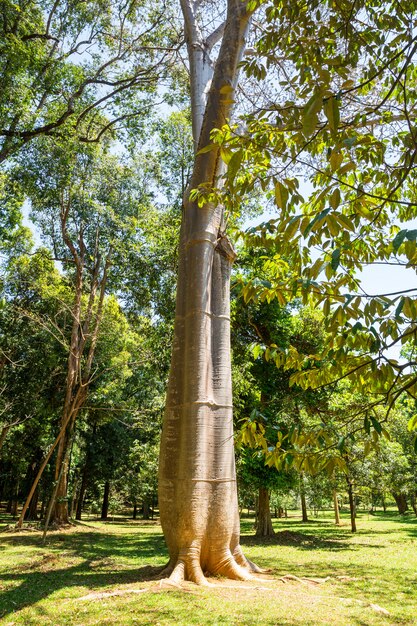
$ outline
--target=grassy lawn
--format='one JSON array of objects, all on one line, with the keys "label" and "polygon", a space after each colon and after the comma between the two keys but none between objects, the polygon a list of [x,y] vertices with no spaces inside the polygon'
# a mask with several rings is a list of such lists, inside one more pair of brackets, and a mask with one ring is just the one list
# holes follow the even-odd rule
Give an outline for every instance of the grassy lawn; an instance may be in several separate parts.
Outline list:
[{"label": "grassy lawn", "polygon": [[[157,569],[167,561],[166,550],[158,523],[123,519],[105,523],[87,520],[68,530],[49,533],[45,547],[41,543],[41,533],[34,531],[0,533],[0,625],[73,625],[86,626],[101,624],[156,626],[170,624],[195,625],[305,625],[328,624],[343,626],[377,624],[417,624],[417,518],[410,516],[401,517],[393,513],[358,516],[358,534],[351,535],[346,517],[343,526],[336,528],[328,514],[304,525],[298,517],[274,521],[277,536],[269,541],[253,538],[252,520],[242,519],[242,543],[247,557],[271,571],[252,582],[243,584],[213,578],[214,587],[209,589],[186,584],[182,590],[159,584]],[[295,579],[284,582],[280,578],[288,573],[300,578],[329,579],[319,584]],[[0,520],[0,531],[11,521],[4,515]],[[379,611],[378,606],[388,611],[388,615]]]}]

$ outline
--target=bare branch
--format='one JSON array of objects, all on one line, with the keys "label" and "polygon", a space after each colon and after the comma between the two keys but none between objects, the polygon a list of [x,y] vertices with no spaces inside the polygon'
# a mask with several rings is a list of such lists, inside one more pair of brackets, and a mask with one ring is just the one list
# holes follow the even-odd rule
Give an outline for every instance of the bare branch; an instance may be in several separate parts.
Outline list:
[{"label": "bare branch", "polygon": [[209,52],[210,52],[215,45],[215,44],[219,42],[222,38],[224,33],[225,27],[225,22],[223,22],[206,38],[205,42],[205,46]]}]

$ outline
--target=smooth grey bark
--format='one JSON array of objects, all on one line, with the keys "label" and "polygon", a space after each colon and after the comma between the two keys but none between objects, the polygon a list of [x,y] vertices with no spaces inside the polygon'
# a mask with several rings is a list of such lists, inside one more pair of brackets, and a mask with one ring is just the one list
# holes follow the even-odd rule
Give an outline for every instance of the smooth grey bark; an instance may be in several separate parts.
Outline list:
[{"label": "smooth grey bark", "polygon": [[[183,201],[183,216],[180,235],[179,268],[173,349],[160,453],[159,486],[159,503],[161,522],[170,556],[167,572],[174,581],[180,582],[185,578],[201,584],[206,582],[204,573],[219,574],[238,579],[249,579],[250,562],[245,559],[239,545],[240,533],[233,440],[232,392],[231,387],[229,287],[231,267],[236,254],[223,231],[223,207],[207,203],[202,208],[190,199],[190,191],[204,183],[219,184],[221,169],[218,149],[202,154],[196,153],[192,177]],[[194,2],[181,0],[190,62],[192,115],[195,146],[200,148],[209,144],[211,131],[224,125],[231,114],[231,93],[221,89],[227,86],[233,90],[237,80],[238,64],[242,56],[250,16],[243,1],[229,0],[223,38],[215,66],[209,57],[210,47],[215,38],[203,40],[194,12]]]}]

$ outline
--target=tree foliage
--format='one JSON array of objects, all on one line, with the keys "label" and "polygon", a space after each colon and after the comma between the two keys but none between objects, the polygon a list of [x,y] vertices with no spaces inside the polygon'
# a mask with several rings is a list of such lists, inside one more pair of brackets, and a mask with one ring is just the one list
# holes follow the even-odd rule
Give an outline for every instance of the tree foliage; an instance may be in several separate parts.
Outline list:
[{"label": "tree foliage", "polygon": [[[225,194],[214,193],[233,209],[243,195],[258,190],[277,211],[278,216],[242,234],[247,246],[271,247],[277,252],[273,259],[268,258],[269,284],[247,284],[245,298],[277,299],[282,305],[296,298],[322,308],[329,341],[319,357],[300,354],[294,347],[276,356],[277,366],[295,370],[291,381],[301,386],[318,388],[345,377],[364,392],[374,394],[390,408],[404,391],[416,397],[415,360],[401,361],[392,356],[392,347],[415,343],[416,297],[412,283],[407,291],[372,293],[361,284],[361,271],[367,267],[395,265],[414,275],[417,259],[415,216],[415,161],[416,157],[415,110],[416,39],[412,25],[416,15],[416,5],[363,0],[359,2],[321,2],[312,4],[280,1],[265,3],[260,37],[255,43],[256,56],[249,56],[244,63],[247,73],[261,84],[265,96],[239,126],[226,126],[212,135],[213,145],[221,145],[223,159],[229,164]],[[202,198],[208,192],[201,187]]]}]

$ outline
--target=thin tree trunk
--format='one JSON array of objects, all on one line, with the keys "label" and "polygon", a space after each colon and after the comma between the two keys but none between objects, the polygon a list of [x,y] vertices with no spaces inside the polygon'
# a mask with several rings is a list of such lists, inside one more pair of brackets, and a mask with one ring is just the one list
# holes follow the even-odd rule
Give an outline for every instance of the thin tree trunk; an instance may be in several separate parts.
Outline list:
[{"label": "thin tree trunk", "polygon": [[76,520],[81,520],[82,511],[87,485],[88,477],[87,462],[84,467],[80,489],[80,490],[77,502],[76,515]]},{"label": "thin tree trunk", "polygon": [[[69,421],[71,414],[67,416],[67,420],[62,424],[61,429],[57,437],[48,452],[44,460],[41,465],[38,473],[34,481],[25,503],[18,521],[16,525],[17,528],[21,528],[23,523],[25,513],[35,490],[46,466],[50,459],[54,450],[59,443],[65,432]],[[74,401],[77,399],[77,395]]]},{"label": "thin tree trunk", "polygon": [[411,505],[416,516],[417,516],[417,492],[413,492],[411,496]]},{"label": "thin tree trunk", "polygon": [[58,455],[56,465],[56,472],[58,471],[55,480],[59,480],[56,492],[54,509],[51,516],[54,523],[57,526],[69,524],[68,495],[68,483],[69,461],[69,456],[67,453],[67,448],[69,444],[69,433],[67,432],[62,439],[63,443],[58,450]]},{"label": "thin tree trunk", "polygon": [[78,472],[77,472],[73,488],[73,496],[71,501],[70,516],[71,519],[74,519],[77,508],[78,501],[78,497],[79,493],[78,490],[79,476]]},{"label": "thin tree trunk", "polygon": [[38,512],[39,490],[39,485],[38,485],[33,495],[28,509],[26,513],[25,520],[38,520]]},{"label": "thin tree trunk", "polygon": [[[165,416],[161,441],[159,484],[159,503],[161,522],[170,555],[170,562],[167,571],[176,583],[186,578],[203,585],[206,581],[203,571],[238,579],[249,579],[249,564],[239,546],[240,528],[234,454],[230,354],[230,320],[229,303],[230,273],[235,254],[223,231],[223,207],[209,203],[199,206],[189,195],[190,190],[208,182],[214,184],[221,171],[219,165],[219,151],[215,150],[196,154],[192,178],[184,199],[180,240],[179,269],[173,350]],[[202,147],[211,143],[210,134],[213,129],[221,127],[230,116],[233,89],[236,81],[238,64],[242,55],[249,18],[245,1],[229,0],[224,34],[207,99],[205,94],[209,83],[210,46],[201,40],[192,0],[182,0],[190,62],[193,128],[195,145]],[[199,106],[203,98],[204,107]]]},{"label": "thin tree trunk", "polygon": [[332,491],[333,499],[334,511],[335,519],[335,523],[336,525],[340,525],[340,514],[338,500],[338,496],[337,492],[335,488],[334,487]]},{"label": "thin tree trunk", "polygon": [[11,509],[11,513],[12,517],[16,517],[17,515],[18,508],[19,488],[19,481],[17,481],[15,487],[15,495],[12,500]]},{"label": "thin tree trunk", "polygon": [[[101,264],[101,257],[98,251],[98,232],[94,257],[95,261],[90,286],[90,291],[84,321],[81,323],[83,284],[83,276],[85,268],[85,246],[81,230],[79,234],[79,253],[76,249],[67,231],[67,222],[70,205],[62,201],[61,212],[61,230],[64,241],[73,256],[76,268],[75,297],[72,313],[73,317],[70,350],[68,358],[67,371],[66,392],[62,419],[61,424],[68,423],[68,430],[65,430],[58,447],[55,471],[55,479],[61,476],[56,497],[56,501],[52,516],[54,523],[59,525],[69,523],[68,500],[68,479],[69,463],[68,446],[72,436],[79,411],[87,397],[90,378],[102,317],[106,285],[112,250],[108,251],[105,262],[101,282],[99,276]],[[99,285],[100,287],[95,320],[92,329],[93,312]],[[90,342],[88,347],[85,364],[81,369],[81,364],[87,344],[87,338]],[[78,401],[73,400],[77,397]]]},{"label": "thin tree trunk", "polygon": [[259,487],[258,507],[258,511],[256,529],[256,536],[261,537],[272,536],[276,535],[273,529],[271,516],[270,511],[270,492],[264,487]]},{"label": "thin tree trunk", "polygon": [[133,510],[132,519],[135,520],[137,519],[137,512],[138,506],[137,508],[137,503],[135,500]]},{"label": "thin tree trunk", "polygon": [[349,502],[350,511],[351,529],[352,533],[356,532],[357,531],[356,524],[356,511],[353,490],[353,481],[349,478],[347,477],[348,490]]},{"label": "thin tree trunk", "polygon": [[149,498],[146,496],[144,496],[142,501],[142,505],[143,519],[147,520],[150,519],[150,505]]},{"label": "thin tree trunk", "polygon": [[10,425],[7,425],[3,427],[0,433],[0,453],[7,435],[10,429]]},{"label": "thin tree trunk", "polygon": [[108,518],[109,501],[110,489],[110,481],[106,481],[104,487],[103,500],[102,505],[101,516],[100,520],[107,520]]},{"label": "thin tree trunk", "polygon": [[306,502],[305,489],[304,476],[302,473],[300,476],[300,497],[301,503],[302,517],[302,521],[304,522],[308,522],[307,506]]}]

